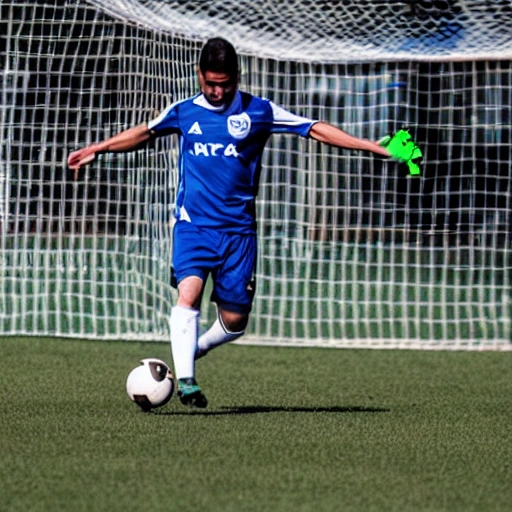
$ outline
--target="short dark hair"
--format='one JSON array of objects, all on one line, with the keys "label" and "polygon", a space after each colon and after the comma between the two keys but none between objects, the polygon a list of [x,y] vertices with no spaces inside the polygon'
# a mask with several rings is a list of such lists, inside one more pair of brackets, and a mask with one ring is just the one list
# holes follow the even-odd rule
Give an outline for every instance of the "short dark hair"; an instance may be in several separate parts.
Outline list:
[{"label": "short dark hair", "polygon": [[239,72],[238,57],[235,49],[231,43],[223,38],[218,37],[209,39],[202,48],[199,60],[199,69],[204,74],[208,71],[212,72],[225,73],[234,78],[238,77]]}]

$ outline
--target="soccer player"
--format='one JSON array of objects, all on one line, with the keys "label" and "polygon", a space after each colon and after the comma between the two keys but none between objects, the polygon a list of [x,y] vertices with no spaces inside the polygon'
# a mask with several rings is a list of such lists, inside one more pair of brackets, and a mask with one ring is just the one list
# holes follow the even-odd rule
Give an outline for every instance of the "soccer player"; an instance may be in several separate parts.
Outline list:
[{"label": "soccer player", "polygon": [[[95,159],[96,154],[134,150],[155,137],[177,134],[180,138],[179,183],[176,200],[172,269],[178,291],[178,298],[170,317],[171,347],[180,400],[184,405],[205,408],[208,401],[195,380],[195,360],[216,347],[242,336],[247,325],[255,290],[254,280],[257,246],[255,211],[255,200],[258,190],[262,154],[267,140],[272,133],[291,133],[350,150],[362,150],[388,157],[392,156],[387,149],[375,142],[355,137],[328,123],[297,116],[269,101],[239,90],[239,69],[237,52],[229,42],[221,38],[212,38],[202,48],[197,72],[201,91],[189,99],[174,103],[149,123],[130,128],[108,139],[73,152],[68,157],[68,167],[76,170]],[[202,296],[209,276],[214,284],[211,299],[217,306],[218,316],[211,328],[198,338],[198,323]]]}]

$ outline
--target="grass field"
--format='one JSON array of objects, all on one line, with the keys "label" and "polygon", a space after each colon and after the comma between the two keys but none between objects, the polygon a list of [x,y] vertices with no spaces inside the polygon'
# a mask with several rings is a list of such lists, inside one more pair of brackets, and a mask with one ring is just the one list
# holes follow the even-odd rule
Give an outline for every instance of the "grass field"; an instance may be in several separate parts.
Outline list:
[{"label": "grass field", "polygon": [[0,426],[0,508],[1,512],[36,511],[316,511],[509,511],[512,507],[512,353],[478,353],[274,348],[242,346],[225,346],[198,363],[198,378],[211,402],[208,410],[194,413],[182,408],[175,396],[166,407],[145,415],[130,402],[124,390],[126,376],[141,357],[154,356],[169,360],[169,347],[165,344],[101,342],[40,338],[3,338],[0,342],[1,405]]}]

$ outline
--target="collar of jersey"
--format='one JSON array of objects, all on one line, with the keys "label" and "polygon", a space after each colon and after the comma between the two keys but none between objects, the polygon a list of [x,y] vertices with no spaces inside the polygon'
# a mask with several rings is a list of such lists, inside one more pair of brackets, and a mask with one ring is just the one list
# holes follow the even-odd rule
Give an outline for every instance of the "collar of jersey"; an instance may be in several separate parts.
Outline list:
[{"label": "collar of jersey", "polygon": [[232,102],[228,107],[224,106],[216,107],[212,105],[206,100],[205,96],[201,92],[193,101],[193,103],[210,111],[218,113],[229,113],[236,109],[239,104],[240,106],[241,98],[241,94],[238,90]]}]

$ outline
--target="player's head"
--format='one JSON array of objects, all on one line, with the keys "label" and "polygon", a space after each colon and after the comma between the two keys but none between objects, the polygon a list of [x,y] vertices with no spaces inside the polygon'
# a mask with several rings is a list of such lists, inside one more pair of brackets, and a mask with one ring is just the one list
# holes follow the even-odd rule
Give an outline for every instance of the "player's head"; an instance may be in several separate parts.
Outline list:
[{"label": "player's head", "polygon": [[235,49],[228,41],[222,38],[213,38],[208,40],[202,49],[199,61],[198,73],[201,89],[208,102],[214,106],[221,106],[230,104],[238,88],[239,74],[238,57]]},{"label": "player's head", "polygon": [[238,79],[239,70],[238,65],[238,57],[235,49],[231,43],[223,38],[218,37],[209,39],[202,48],[199,60],[199,69],[204,75],[207,71],[227,74],[233,78]]}]

